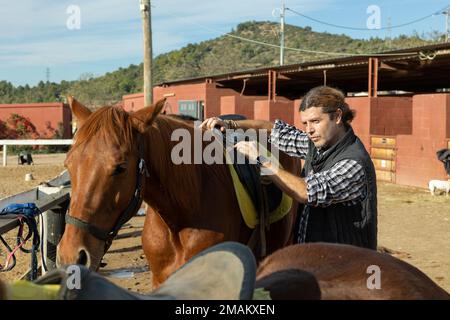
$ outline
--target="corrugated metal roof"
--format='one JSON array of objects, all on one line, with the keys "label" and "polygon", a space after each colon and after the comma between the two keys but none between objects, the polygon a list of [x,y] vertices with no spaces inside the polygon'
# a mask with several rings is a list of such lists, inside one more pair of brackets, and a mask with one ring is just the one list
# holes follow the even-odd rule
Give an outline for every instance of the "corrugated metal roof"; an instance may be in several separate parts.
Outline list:
[{"label": "corrugated metal roof", "polygon": [[[201,82],[210,79],[217,81],[223,81],[240,79],[244,78],[265,77],[269,70],[275,70],[282,74],[312,70],[325,70],[329,69],[355,66],[368,64],[368,57],[377,57],[383,61],[397,61],[417,58],[421,52],[434,52],[440,55],[450,55],[450,43],[439,43],[432,45],[408,48],[398,49],[385,52],[375,53],[369,56],[357,56],[351,55],[343,57],[328,59],[317,60],[308,62],[293,64],[282,66],[271,66],[248,70],[237,71],[228,73],[204,76],[182,79],[173,81],[163,82],[157,85],[167,85],[184,83],[189,82]],[[400,56],[397,54],[405,54]]]}]

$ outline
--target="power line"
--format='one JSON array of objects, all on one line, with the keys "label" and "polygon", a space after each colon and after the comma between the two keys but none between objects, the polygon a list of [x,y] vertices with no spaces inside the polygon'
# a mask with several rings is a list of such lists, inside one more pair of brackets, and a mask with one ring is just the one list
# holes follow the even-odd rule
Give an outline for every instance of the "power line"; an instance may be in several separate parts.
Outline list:
[{"label": "power line", "polygon": [[[338,52],[320,51],[295,48],[284,46],[284,49],[294,51],[306,53],[312,53],[329,55],[350,56],[402,56],[409,55],[417,52],[397,53],[388,54],[374,53],[346,53]],[[227,33],[223,35],[225,36],[235,38],[240,40],[249,42],[257,44],[264,45],[276,48],[280,48],[280,46],[251,39],[249,39]]]},{"label": "power line", "polygon": [[413,24],[424,20],[441,13],[443,9],[444,11],[449,6],[445,6],[445,7],[423,17],[416,19],[412,21],[397,25],[385,27],[382,27],[375,29],[364,28],[347,26],[339,25],[320,20],[303,14],[289,8],[285,9],[289,11],[305,18],[315,22],[330,26],[337,28],[345,29],[350,30],[366,31],[381,30],[399,28]]},{"label": "power line", "polygon": [[[288,47],[284,46],[284,50],[296,51],[297,52],[316,54],[330,55],[339,56],[364,56],[368,57],[377,56],[404,56],[413,54],[418,53],[415,51],[408,52],[402,53],[385,53],[387,54],[379,53],[357,53],[345,52],[347,53],[340,52],[320,51],[304,49]],[[251,43],[276,48],[280,50],[281,46],[256,40],[246,38],[229,33],[226,33],[221,36],[232,38]],[[216,33],[222,33],[224,32],[213,28],[190,21],[185,18],[172,14],[165,12],[169,15],[175,18],[184,20],[188,23]],[[288,10],[288,8],[285,9]]]},{"label": "power line", "polygon": [[449,23],[450,9],[450,5],[447,9],[446,7],[446,11],[442,12],[440,12],[446,16],[445,25],[445,42],[448,42],[449,38]]}]

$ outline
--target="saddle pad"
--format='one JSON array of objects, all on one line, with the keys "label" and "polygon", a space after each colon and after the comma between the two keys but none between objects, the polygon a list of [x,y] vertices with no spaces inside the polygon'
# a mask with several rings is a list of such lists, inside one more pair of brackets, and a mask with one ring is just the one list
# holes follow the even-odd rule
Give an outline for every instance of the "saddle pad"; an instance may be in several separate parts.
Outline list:
[{"label": "saddle pad", "polygon": [[[246,224],[249,228],[254,229],[259,223],[258,213],[252,200],[245,187],[242,183],[234,167],[230,156],[227,149],[225,153],[226,160],[233,182],[235,193],[237,198],[241,213]],[[269,225],[280,220],[291,210],[293,201],[292,198],[282,192],[281,200],[277,208],[273,210],[269,213]],[[260,144],[259,146],[260,153],[267,158],[270,158],[273,163],[280,168],[283,168],[276,158],[271,156],[270,152]],[[234,138],[229,140],[233,142]],[[226,141],[229,141],[228,137]]]}]

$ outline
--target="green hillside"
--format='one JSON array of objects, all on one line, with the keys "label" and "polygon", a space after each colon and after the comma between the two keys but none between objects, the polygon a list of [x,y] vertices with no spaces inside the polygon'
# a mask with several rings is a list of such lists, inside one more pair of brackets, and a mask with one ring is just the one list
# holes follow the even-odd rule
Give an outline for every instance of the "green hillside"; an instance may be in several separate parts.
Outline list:
[{"label": "green hillside", "polygon": [[[180,49],[157,56],[154,61],[154,84],[162,82],[250,69],[277,65],[279,60],[279,49],[247,42],[224,35],[218,38],[194,44],[190,44]],[[72,94],[92,108],[121,101],[123,95],[142,91],[142,65],[134,65],[111,72],[99,77],[83,74],[78,81],[62,81],[61,83],[41,82],[35,87],[21,86],[15,87],[7,81],[0,81],[0,103],[21,103],[62,101],[63,97],[68,93]],[[314,32],[309,26],[304,28],[288,25],[285,28],[285,43],[286,47],[328,52],[369,53],[420,46],[434,43],[439,37],[412,36],[401,36],[393,39],[389,42],[379,38],[374,38],[367,40],[353,39],[345,35]],[[240,23],[230,34],[275,45],[279,44],[278,24],[270,22],[252,22]],[[290,64],[334,57],[329,55],[305,53],[289,50],[285,50],[285,64]]]}]

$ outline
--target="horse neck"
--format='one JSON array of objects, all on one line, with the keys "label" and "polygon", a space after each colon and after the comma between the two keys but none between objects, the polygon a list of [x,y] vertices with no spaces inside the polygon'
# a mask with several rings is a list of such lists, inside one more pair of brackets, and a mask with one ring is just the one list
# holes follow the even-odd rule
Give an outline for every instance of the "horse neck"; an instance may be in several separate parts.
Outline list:
[{"label": "horse neck", "polygon": [[[194,130],[191,126],[164,116],[159,116],[146,135],[146,162],[148,165],[150,176],[146,181],[150,191],[148,194],[150,204],[154,203],[159,208],[163,208],[167,215],[170,212],[195,212],[200,209],[201,179],[202,173],[200,165],[189,164],[175,165],[172,160],[171,155],[172,149],[179,141],[171,141],[171,137],[173,130],[181,128],[188,130],[192,138]],[[193,139],[191,139],[191,150],[193,150]]]}]

